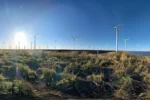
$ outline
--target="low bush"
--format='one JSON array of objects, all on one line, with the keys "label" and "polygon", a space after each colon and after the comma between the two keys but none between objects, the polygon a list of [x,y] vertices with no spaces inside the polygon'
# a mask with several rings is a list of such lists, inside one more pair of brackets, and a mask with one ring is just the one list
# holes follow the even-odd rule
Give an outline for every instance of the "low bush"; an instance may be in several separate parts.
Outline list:
[{"label": "low bush", "polygon": [[18,80],[14,80],[12,83],[12,93],[16,95],[25,96],[33,96],[34,94],[33,89],[31,84],[25,81]]}]

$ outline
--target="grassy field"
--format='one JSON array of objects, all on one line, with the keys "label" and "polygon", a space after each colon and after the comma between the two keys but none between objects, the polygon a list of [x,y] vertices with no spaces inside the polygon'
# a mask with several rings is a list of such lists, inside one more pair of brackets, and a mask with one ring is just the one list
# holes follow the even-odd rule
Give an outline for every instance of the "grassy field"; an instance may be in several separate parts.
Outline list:
[{"label": "grassy field", "polygon": [[69,99],[92,98],[99,98],[104,99],[102,98],[117,99],[150,99],[150,57],[145,57],[137,56],[128,54],[124,52],[114,52],[98,54],[92,54],[82,51],[66,52],[44,51],[25,51],[21,50],[15,51],[11,51],[0,51],[0,100],[8,100],[6,99],[14,100],[18,99],[25,100],[38,100],[61,99]]}]

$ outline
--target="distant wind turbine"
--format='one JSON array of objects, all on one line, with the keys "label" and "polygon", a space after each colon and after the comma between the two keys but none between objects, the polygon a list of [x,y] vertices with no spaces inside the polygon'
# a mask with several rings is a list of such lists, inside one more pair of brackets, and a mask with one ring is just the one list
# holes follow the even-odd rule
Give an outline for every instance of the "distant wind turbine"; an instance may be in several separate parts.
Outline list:
[{"label": "distant wind turbine", "polygon": [[74,45],[74,51],[75,49],[75,40],[80,37],[76,37],[72,36],[72,38]]},{"label": "distant wind turbine", "polygon": [[31,51],[32,49],[32,41],[31,43]]},{"label": "distant wind turbine", "polygon": [[34,37],[34,51],[36,48],[36,38],[38,34],[38,33],[32,37]]},{"label": "distant wind turbine", "polygon": [[125,24],[121,24],[114,26],[114,27],[116,31],[116,53],[118,50],[118,27],[123,25]]},{"label": "distant wind turbine", "polygon": [[128,39],[123,39],[123,40],[125,44],[125,48],[126,50],[127,41],[131,38],[126,38]]}]

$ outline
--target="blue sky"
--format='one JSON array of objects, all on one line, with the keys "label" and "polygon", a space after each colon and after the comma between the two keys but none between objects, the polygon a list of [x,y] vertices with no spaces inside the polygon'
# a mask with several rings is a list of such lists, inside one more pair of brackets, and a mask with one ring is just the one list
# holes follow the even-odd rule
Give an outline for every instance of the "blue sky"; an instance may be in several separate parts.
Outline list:
[{"label": "blue sky", "polygon": [[0,43],[10,44],[14,45],[14,35],[18,32],[22,31],[27,34],[27,38],[28,44],[27,48],[30,48],[30,42],[33,42],[33,38],[31,38],[34,34],[38,33],[37,42],[37,47],[40,45],[46,46],[49,45],[49,48],[54,48],[55,42],[53,41],[57,40],[56,44],[58,48],[62,48],[63,45],[65,49],[66,48],[73,48],[73,42],[71,36],[79,37],[81,38],[76,39],[75,44],[76,42],[76,48],[80,49],[82,44],[84,49],[93,48],[93,41],[94,43],[94,48],[105,49],[107,44],[109,49],[115,49],[115,32],[114,25],[120,24],[124,24],[124,26],[119,27],[119,49],[124,49],[124,43],[123,38],[131,38],[127,42],[127,50],[150,50],[150,8],[150,0],[0,0]]}]

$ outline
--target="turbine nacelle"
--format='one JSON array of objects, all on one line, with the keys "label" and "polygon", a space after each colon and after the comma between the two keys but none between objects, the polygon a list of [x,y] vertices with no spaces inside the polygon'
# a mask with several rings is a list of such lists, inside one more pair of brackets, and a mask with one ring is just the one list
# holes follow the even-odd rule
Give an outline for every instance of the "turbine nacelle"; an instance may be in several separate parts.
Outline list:
[{"label": "turbine nacelle", "polygon": [[125,24],[121,24],[114,26],[116,33],[116,53],[118,50],[118,27],[123,25]]},{"label": "turbine nacelle", "polygon": [[120,26],[124,25],[125,24],[120,24],[113,27],[115,28],[115,29],[119,27]]}]

